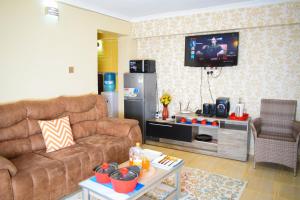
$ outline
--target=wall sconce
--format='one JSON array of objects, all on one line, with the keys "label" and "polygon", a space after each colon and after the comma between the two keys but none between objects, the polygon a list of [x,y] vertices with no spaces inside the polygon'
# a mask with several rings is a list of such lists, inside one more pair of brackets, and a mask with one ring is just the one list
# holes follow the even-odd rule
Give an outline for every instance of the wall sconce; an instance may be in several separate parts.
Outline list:
[{"label": "wall sconce", "polygon": [[58,6],[56,0],[43,0],[43,3],[45,7],[45,15],[48,16],[53,16],[58,18],[59,16],[59,11]]},{"label": "wall sconce", "polygon": [[59,16],[59,12],[58,8],[50,7],[46,7],[45,9],[45,13],[46,15],[50,15],[58,17]]}]

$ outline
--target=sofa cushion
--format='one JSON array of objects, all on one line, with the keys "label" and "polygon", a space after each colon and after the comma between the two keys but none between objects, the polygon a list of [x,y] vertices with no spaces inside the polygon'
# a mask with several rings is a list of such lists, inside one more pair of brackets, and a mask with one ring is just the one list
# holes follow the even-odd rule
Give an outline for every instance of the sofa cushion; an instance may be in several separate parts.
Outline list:
[{"label": "sofa cushion", "polygon": [[132,128],[137,125],[138,125],[138,121],[137,120],[129,119],[108,118],[104,118],[104,119],[97,121],[97,133],[100,134],[109,135],[119,137],[128,137],[128,135],[131,129]]},{"label": "sofa cushion", "polygon": [[90,176],[95,172],[93,171],[95,167],[103,163],[103,155],[101,151],[99,151],[99,149],[95,147],[90,146],[85,144],[79,144],[80,148],[88,155],[90,160],[90,164],[88,172],[88,176]]},{"label": "sofa cushion", "polygon": [[66,185],[65,170],[64,166],[61,162],[57,161],[32,153],[28,153],[11,160],[17,168],[18,172],[12,179],[12,185],[14,196],[14,200],[29,200],[42,199],[44,200],[57,199],[66,194]]},{"label": "sofa cushion", "polygon": [[102,155],[98,153],[93,149],[88,150],[88,148],[84,146],[80,146],[76,144],[72,146],[52,152],[48,153],[44,150],[37,151],[36,153],[51,159],[56,160],[63,164],[66,172],[67,187],[67,192],[69,193],[73,192],[78,189],[78,183],[92,175],[93,164],[97,159],[99,163],[102,162]]},{"label": "sofa cushion", "polygon": [[82,122],[77,123],[73,125],[72,126],[73,136],[75,140],[81,138],[87,137],[93,135],[95,135],[97,132],[97,125],[96,121],[84,121]]},{"label": "sofa cushion", "polygon": [[30,140],[26,138],[24,139],[9,140],[1,142],[0,143],[0,155],[9,159],[18,157],[19,156],[23,154],[29,153],[32,151],[31,146]]},{"label": "sofa cushion", "polygon": [[65,117],[53,120],[45,121],[38,121],[39,124],[42,130],[42,134],[45,142],[46,148],[47,153],[55,151],[75,144],[73,138],[72,131],[70,126],[69,117],[67,116]]},{"label": "sofa cushion", "polygon": [[22,102],[19,102],[7,104],[0,105],[0,114],[1,112],[0,119],[0,128],[9,127],[13,125],[18,123],[23,120],[26,119],[27,115],[27,111],[24,105],[24,102],[20,101]]},{"label": "sofa cushion", "polygon": [[129,148],[131,147],[131,143],[129,139],[125,137],[118,137],[107,135],[99,134],[98,134],[84,138],[81,138],[77,140],[76,141],[77,144],[82,145],[89,146],[90,148],[94,148],[98,149],[99,152],[102,152],[104,162],[118,162],[119,164],[129,159]]},{"label": "sofa cushion", "polygon": [[44,120],[48,120],[57,118],[61,116],[65,111],[65,106],[62,101],[58,98],[52,98],[54,99],[50,99],[41,101],[26,101],[24,102],[27,112],[27,116],[29,119]]}]

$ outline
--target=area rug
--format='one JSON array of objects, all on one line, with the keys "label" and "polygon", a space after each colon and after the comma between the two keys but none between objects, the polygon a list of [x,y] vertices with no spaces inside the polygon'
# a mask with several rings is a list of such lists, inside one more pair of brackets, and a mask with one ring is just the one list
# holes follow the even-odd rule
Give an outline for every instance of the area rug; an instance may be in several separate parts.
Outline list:
[{"label": "area rug", "polygon": [[[246,186],[247,182],[237,179],[232,178],[225,176],[212,173],[195,168],[183,167],[181,174],[181,191],[184,196],[182,199],[187,200],[237,200],[241,198],[242,193]],[[164,191],[159,188],[157,188],[151,192],[147,193],[146,196],[151,199],[156,200],[164,199],[168,194]],[[174,184],[174,177],[170,176],[170,177],[164,180],[163,182],[168,185],[173,186]]]},{"label": "area rug", "polygon": [[[232,178],[225,176],[212,173],[195,168],[183,167],[181,174],[181,191],[183,195],[182,200],[239,200],[246,186],[247,182],[242,180]],[[145,195],[147,199],[158,200],[165,199],[168,195],[168,193],[160,188],[156,188],[151,192],[149,192]],[[174,176],[170,176],[162,182],[166,184],[172,186],[174,185]],[[71,199],[81,200],[82,195],[78,193],[74,199],[74,195]],[[91,198],[92,200],[96,200],[95,198]]]}]

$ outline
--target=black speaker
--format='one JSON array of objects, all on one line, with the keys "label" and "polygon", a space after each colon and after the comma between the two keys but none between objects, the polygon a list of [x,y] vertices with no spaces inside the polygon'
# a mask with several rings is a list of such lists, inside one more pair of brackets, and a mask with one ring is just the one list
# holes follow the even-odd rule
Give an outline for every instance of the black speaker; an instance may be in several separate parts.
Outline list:
[{"label": "black speaker", "polygon": [[203,116],[211,117],[215,115],[216,109],[216,105],[214,104],[204,103],[203,106]]},{"label": "black speaker", "polygon": [[210,107],[209,109],[210,105],[211,104],[205,103],[203,105],[203,110],[202,108],[203,112],[204,117],[205,116],[209,115],[209,113]]},{"label": "black speaker", "polygon": [[218,99],[217,97],[216,104],[216,117],[225,118],[227,118],[229,114],[230,107],[230,103],[229,98],[225,97],[219,97]]}]

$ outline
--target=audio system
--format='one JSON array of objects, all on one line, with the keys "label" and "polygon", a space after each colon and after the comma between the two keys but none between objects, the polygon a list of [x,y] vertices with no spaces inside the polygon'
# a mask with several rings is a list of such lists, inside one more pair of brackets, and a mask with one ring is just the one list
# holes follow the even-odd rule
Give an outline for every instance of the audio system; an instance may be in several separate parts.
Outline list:
[{"label": "audio system", "polygon": [[[229,115],[230,107],[230,103],[229,98],[225,97],[220,97],[216,99],[216,104],[206,103],[203,104],[202,113],[203,116],[207,117],[211,117],[215,116],[221,118],[227,118]],[[201,115],[201,110],[197,110],[196,114],[199,115]]]},{"label": "audio system", "polygon": [[218,99],[217,97],[216,104],[216,117],[225,118],[227,118],[229,114],[230,107],[230,103],[229,98],[225,97],[219,97]]}]

